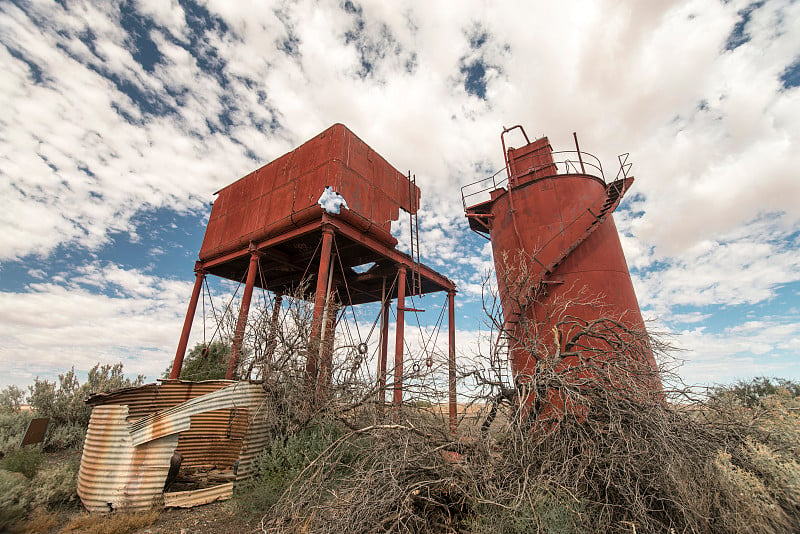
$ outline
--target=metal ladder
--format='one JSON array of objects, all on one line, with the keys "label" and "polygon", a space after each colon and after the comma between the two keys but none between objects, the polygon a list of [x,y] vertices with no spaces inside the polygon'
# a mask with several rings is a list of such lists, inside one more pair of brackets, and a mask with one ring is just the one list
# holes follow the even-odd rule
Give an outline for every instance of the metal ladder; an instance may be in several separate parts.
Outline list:
[{"label": "metal ladder", "polygon": [[419,245],[419,229],[417,212],[419,208],[417,204],[417,197],[415,193],[416,187],[416,177],[409,171],[408,175],[409,185],[409,213],[410,235],[410,255],[412,260],[411,279],[411,295],[417,295],[421,294],[421,283]]}]

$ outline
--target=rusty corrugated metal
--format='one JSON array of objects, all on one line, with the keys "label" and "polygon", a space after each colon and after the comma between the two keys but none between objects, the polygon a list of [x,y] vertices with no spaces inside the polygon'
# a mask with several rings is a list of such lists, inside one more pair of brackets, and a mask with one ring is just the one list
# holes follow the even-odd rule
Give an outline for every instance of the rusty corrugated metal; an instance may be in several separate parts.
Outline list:
[{"label": "rusty corrugated metal", "polygon": [[143,418],[131,423],[130,432],[134,446],[156,439],[162,436],[189,430],[192,415],[228,408],[257,408],[265,396],[263,390],[259,385],[240,382],[236,382],[228,386],[202,396],[191,399],[181,404]]},{"label": "rusty corrugated metal", "polygon": [[89,512],[106,512],[118,509],[148,509],[161,492],[169,469],[170,460],[178,441],[178,435],[169,435],[135,447],[130,436],[126,419],[128,415],[126,406],[109,405],[97,407],[93,410],[85,442],[78,478],[78,495]]},{"label": "rusty corrugated metal", "polygon": [[165,380],[159,383],[121,389],[113,392],[96,394],[89,397],[87,403],[94,406],[109,404],[127,405],[129,410],[128,420],[133,421],[177,405],[193,398],[213,392],[234,383],[229,380],[213,380],[197,382],[174,380]]},{"label": "rusty corrugated metal", "polygon": [[206,504],[217,501],[230,499],[233,492],[233,482],[196,490],[164,493],[164,503],[165,507],[174,507],[187,508]]},{"label": "rusty corrugated metal", "polygon": [[[173,453],[177,450],[185,457],[181,468],[204,466],[232,472],[235,462],[239,462],[237,480],[252,476],[252,460],[268,442],[265,422],[258,415],[265,396],[261,386],[244,382],[228,382],[226,386],[133,421],[127,404],[97,404],[92,413],[79,472],[78,493],[88,511],[102,512],[120,508],[139,509],[149,508],[161,497]],[[139,409],[143,400],[158,397],[158,388],[140,387],[140,399],[133,388],[116,395],[110,393],[103,402],[126,400]],[[168,398],[174,399],[190,390],[194,392],[198,389],[184,382],[167,384]],[[196,497],[200,500],[215,493],[210,488],[206,497],[199,492]],[[213,389],[214,385],[204,383],[203,388]],[[162,395],[159,402],[167,403]]]},{"label": "rusty corrugated metal", "polygon": [[183,465],[188,467],[203,466],[230,466],[238,459],[242,442],[248,428],[248,410],[245,408],[216,410],[192,416],[189,430],[180,434],[178,450],[183,456]]}]

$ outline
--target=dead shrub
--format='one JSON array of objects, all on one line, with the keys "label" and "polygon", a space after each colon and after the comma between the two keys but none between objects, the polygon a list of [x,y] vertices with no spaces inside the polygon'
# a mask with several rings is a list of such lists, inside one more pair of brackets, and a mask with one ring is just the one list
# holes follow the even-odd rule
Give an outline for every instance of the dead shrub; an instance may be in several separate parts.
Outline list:
[{"label": "dead shrub", "polygon": [[[375,393],[370,381],[333,382],[331,390],[349,393],[330,397],[326,408],[315,415],[342,422],[350,430],[310,459],[265,514],[261,524],[264,532],[545,532],[730,533],[737,532],[784,533],[800,523],[797,501],[797,448],[792,439],[800,427],[792,419],[794,395],[777,402],[777,392],[762,397],[757,405],[744,405],[728,398],[707,397],[679,382],[669,346],[610,317],[588,323],[567,314],[574,303],[555,303],[547,324],[556,324],[561,343],[552,348],[553,332],[532,324],[515,329],[527,337],[510,340],[496,302],[487,304],[495,335],[459,373],[461,394],[473,396],[459,427],[459,437],[449,433],[438,404],[443,392],[441,383],[409,380],[415,389],[404,409],[374,407],[364,401]],[[508,346],[527,347],[537,356],[532,375],[509,377]],[[536,288],[520,292],[528,302],[517,302],[520,308],[536,299]],[[657,356],[658,368],[643,356],[651,350]],[[603,306],[595,297],[580,306]]]}]

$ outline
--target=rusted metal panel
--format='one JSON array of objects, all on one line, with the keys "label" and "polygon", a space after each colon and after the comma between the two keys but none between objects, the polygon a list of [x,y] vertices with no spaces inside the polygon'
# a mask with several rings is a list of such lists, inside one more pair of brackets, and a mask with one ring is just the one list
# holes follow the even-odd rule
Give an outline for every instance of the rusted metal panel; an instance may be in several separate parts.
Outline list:
[{"label": "rusted metal panel", "polygon": [[552,154],[552,148],[547,138],[544,137],[518,149],[509,148],[508,153],[508,158],[511,169],[511,176],[514,179],[512,185],[517,186],[529,181],[547,176],[557,175],[557,171]]},{"label": "rusted metal panel", "polygon": [[[177,450],[184,458],[182,468],[205,466],[226,470],[237,480],[252,476],[252,460],[269,441],[266,422],[259,418],[266,397],[261,386],[245,382],[229,382],[219,381],[195,383],[172,381],[163,384],[131,388],[93,397],[94,404],[83,452],[78,480],[78,493],[86,508],[93,512],[104,512],[113,509],[142,509],[151,507],[161,497],[173,454]],[[154,400],[158,406],[173,404],[161,410],[133,419],[126,401],[143,413],[141,403]],[[185,496],[188,501],[205,499],[217,494],[211,491]]]},{"label": "rusted metal panel", "polygon": [[232,498],[233,488],[233,483],[231,482],[210,487],[194,490],[175,492],[169,492],[164,494],[164,503],[165,507],[173,507],[188,508],[211,503],[217,501],[226,500]]},{"label": "rusted metal panel", "polygon": [[187,401],[181,404],[133,422],[130,426],[130,433],[134,446],[164,436],[189,430],[192,415],[231,407],[244,408],[258,408],[264,397],[263,389],[258,385],[241,382],[235,382],[227,387]]},{"label": "rusted metal panel", "polygon": [[180,434],[177,450],[183,457],[182,465],[186,467],[211,466],[219,468],[232,465],[239,458],[242,441],[247,433],[248,425],[248,412],[246,408],[216,410],[191,416],[190,429]]},{"label": "rusted metal panel", "polygon": [[37,444],[42,442],[49,422],[49,418],[35,418],[30,421],[21,441],[19,446],[22,447],[33,444]]},{"label": "rusted metal panel", "polygon": [[389,231],[387,221],[396,220],[400,209],[415,212],[419,204],[420,190],[376,152],[343,125],[336,124],[290,152],[219,191],[218,198],[214,204],[200,253],[200,259],[206,261],[246,246],[251,241],[260,241],[297,225],[293,215],[315,206],[325,187],[330,186],[344,197],[350,209],[377,227]]}]

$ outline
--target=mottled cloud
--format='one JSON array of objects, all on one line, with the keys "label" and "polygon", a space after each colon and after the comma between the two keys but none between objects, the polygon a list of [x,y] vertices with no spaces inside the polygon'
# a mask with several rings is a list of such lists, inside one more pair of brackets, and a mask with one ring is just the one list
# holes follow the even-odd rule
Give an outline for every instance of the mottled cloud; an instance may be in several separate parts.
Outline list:
[{"label": "mottled cloud", "polygon": [[[102,256],[124,236],[147,243],[151,229],[140,215],[163,209],[203,216],[214,191],[335,123],[342,121],[402,171],[412,169],[424,194],[420,225],[423,259],[460,283],[462,303],[476,304],[485,270],[493,264],[485,242],[467,234],[458,188],[503,166],[499,135],[503,125],[523,124],[531,137],[546,134],[557,148],[571,148],[573,130],[579,133],[582,148],[601,157],[608,180],[616,174],[616,155],[630,151],[637,182],[616,217],[643,309],[682,335],[698,379],[717,355],[695,333],[717,316],[709,306],[754,306],[769,302],[799,278],[798,259],[800,107],[800,4],[788,0],[708,2],[702,0],[493,5],[467,0],[456,9],[442,3],[414,1],[394,3],[339,1],[257,2],[140,0],[124,4],[40,1],[0,5],[0,93],[5,106],[0,118],[1,261],[10,264],[60,256],[72,249]],[[89,305],[108,318],[61,315],[62,331],[29,319],[8,328],[3,358],[22,362],[27,351],[44,351],[44,339],[61,334],[70,357],[89,366],[99,353],[125,355],[173,346],[188,290],[173,272],[144,273],[125,265],[82,261],[58,280],[47,269],[30,268],[30,284],[0,293],[5,310]],[[112,339],[126,322],[156,336],[143,344],[124,337],[116,344],[96,345],[86,339]],[[796,354],[797,332],[778,328],[775,350]],[[754,339],[738,328],[746,319],[727,316],[726,339]],[[152,262],[160,262],[168,243],[149,246]],[[740,358],[737,369],[744,373],[751,361]],[[42,369],[58,360],[41,355]],[[408,225],[402,220],[395,230],[402,236]]]}]

